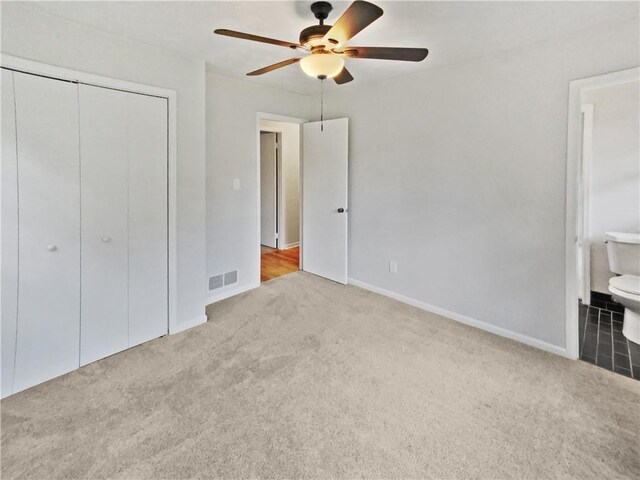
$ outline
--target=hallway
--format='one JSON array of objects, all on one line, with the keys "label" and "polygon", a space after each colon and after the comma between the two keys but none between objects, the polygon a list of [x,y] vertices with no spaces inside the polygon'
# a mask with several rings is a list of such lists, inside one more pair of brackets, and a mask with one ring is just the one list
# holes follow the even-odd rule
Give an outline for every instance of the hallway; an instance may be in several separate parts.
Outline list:
[{"label": "hallway", "polygon": [[265,282],[270,280],[299,270],[299,262],[300,248],[296,247],[285,250],[280,250],[264,246],[261,246],[261,282]]}]

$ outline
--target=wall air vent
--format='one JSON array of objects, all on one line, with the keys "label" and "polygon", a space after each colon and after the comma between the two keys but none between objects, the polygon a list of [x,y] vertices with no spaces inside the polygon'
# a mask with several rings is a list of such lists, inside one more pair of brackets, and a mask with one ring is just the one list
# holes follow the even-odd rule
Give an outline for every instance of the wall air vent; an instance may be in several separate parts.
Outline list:
[{"label": "wall air vent", "polygon": [[238,269],[230,272],[209,277],[208,286],[208,290],[211,291],[224,287],[238,283]]},{"label": "wall air vent", "polygon": [[224,286],[234,284],[238,282],[238,271],[236,270],[224,274]]},{"label": "wall air vent", "polygon": [[210,277],[209,278],[209,285],[208,287],[209,291],[215,290],[220,288],[224,286],[223,278],[222,274]]}]

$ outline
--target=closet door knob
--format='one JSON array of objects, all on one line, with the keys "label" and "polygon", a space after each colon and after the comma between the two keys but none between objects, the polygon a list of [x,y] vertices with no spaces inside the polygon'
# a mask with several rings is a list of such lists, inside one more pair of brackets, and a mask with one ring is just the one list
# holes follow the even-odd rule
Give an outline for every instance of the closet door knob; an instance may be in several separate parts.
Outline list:
[{"label": "closet door knob", "polygon": [[111,238],[108,236],[104,236],[101,238],[102,242],[106,243],[110,242]]},{"label": "closet door knob", "polygon": [[46,247],[48,251],[52,251],[52,252],[56,250],[57,250],[57,246],[55,245],[47,245],[47,247]]}]

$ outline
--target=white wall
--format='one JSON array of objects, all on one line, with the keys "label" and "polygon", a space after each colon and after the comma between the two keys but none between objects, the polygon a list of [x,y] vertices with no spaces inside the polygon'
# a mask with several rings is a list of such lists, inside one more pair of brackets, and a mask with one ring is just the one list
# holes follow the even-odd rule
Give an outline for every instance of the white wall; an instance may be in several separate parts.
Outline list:
[{"label": "white wall", "polygon": [[[209,276],[239,269],[239,285],[226,287],[209,295],[209,302],[259,285],[259,228],[258,179],[258,124],[257,113],[262,112],[306,119],[310,112],[309,97],[238,80],[231,79],[208,73],[207,78],[207,272]],[[239,179],[241,188],[233,190],[233,179]]]},{"label": "white wall", "polygon": [[[346,116],[350,118],[350,278],[531,338],[533,343],[565,348],[565,188],[568,89],[570,80],[638,66],[638,18],[628,22],[559,39],[473,61],[377,83],[354,85],[325,98],[326,118]],[[389,274],[389,259],[398,261],[398,274]]]},{"label": "white wall", "polygon": [[267,120],[260,120],[261,129],[281,132],[281,143],[280,147],[281,157],[280,184],[281,192],[280,213],[280,237],[279,248],[288,248],[299,243],[300,231],[300,124]]},{"label": "white wall", "polygon": [[582,104],[593,104],[593,126],[591,176],[590,182],[589,239],[591,243],[591,288],[595,291],[608,293],[608,281],[614,274],[609,271],[608,259],[604,239],[605,232],[610,231],[640,233],[640,82],[631,82],[625,84],[589,90],[582,93]]},{"label": "white wall", "polygon": [[205,113],[205,66],[203,61],[189,59],[165,50],[130,41],[43,13],[26,5],[10,2],[2,2],[2,52],[8,54],[44,63],[123,80],[177,90],[178,157],[177,201],[178,253],[178,323],[186,324],[204,320],[205,291],[205,144],[204,135]]}]

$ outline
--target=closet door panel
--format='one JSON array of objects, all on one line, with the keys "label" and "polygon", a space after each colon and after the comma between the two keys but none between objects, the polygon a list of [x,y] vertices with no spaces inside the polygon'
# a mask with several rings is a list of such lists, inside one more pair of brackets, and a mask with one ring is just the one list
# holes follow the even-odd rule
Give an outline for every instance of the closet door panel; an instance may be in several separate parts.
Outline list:
[{"label": "closet door panel", "polygon": [[19,286],[17,340],[14,391],[19,391],[77,368],[79,364],[80,294],[80,214],[78,108],[76,84],[26,74],[14,73],[16,105],[19,209]]},{"label": "closet door panel", "polygon": [[15,115],[13,88],[13,72],[2,69],[1,124],[1,151],[2,173],[1,177],[2,227],[2,252],[1,301],[2,308],[1,315],[1,335],[2,339],[1,348],[1,394],[3,398],[12,393],[14,369],[16,333],[17,322],[18,290],[18,218],[17,163]]},{"label": "closet door panel", "polygon": [[129,174],[129,341],[130,347],[168,333],[168,309],[167,188],[167,100],[160,98],[131,94],[128,102]]},{"label": "closet door panel", "polygon": [[81,208],[82,254],[81,325],[80,364],[84,365],[128,348],[128,240],[127,221],[128,215],[127,116],[127,94],[119,91],[84,85],[79,85],[80,114],[81,176]]}]

